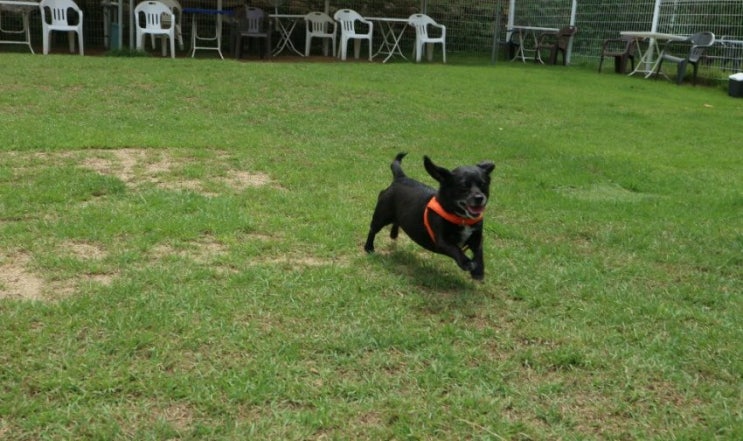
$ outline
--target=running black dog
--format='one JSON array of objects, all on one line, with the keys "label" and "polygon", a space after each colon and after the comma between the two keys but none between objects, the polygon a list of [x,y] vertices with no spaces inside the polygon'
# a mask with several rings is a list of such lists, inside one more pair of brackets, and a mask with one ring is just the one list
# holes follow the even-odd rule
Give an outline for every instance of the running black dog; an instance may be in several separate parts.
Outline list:
[{"label": "running black dog", "polygon": [[[421,246],[431,251],[452,257],[463,270],[469,271],[473,279],[482,280],[484,276],[483,251],[483,215],[489,196],[490,175],[496,166],[488,160],[473,166],[463,166],[451,170],[435,165],[428,156],[424,156],[425,170],[440,183],[438,191],[406,176],[400,164],[406,153],[399,153],[391,164],[393,183],[380,193],[364,248],[369,253],[374,252],[374,237],[384,226],[392,224],[390,235],[392,239],[397,238],[400,226],[409,237]],[[464,253],[469,249],[472,253],[472,259]]]}]

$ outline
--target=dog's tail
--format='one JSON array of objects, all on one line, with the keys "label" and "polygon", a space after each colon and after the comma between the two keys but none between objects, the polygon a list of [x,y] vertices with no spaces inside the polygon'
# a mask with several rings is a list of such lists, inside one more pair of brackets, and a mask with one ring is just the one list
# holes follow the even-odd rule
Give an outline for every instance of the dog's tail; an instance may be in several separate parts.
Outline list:
[{"label": "dog's tail", "polygon": [[393,178],[396,179],[406,177],[401,165],[402,159],[408,154],[404,152],[399,152],[391,164],[391,169],[393,174]]}]

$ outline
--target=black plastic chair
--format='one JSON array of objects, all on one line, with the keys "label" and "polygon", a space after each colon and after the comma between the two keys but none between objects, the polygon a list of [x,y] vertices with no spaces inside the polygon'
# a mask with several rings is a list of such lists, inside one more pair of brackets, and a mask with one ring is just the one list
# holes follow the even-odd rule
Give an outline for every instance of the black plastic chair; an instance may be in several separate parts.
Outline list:
[{"label": "black plastic chair", "polygon": [[631,64],[631,69],[634,70],[635,64],[635,55],[637,51],[639,43],[635,37],[627,36],[623,36],[619,38],[612,38],[604,40],[602,47],[602,51],[598,68],[600,74],[602,71],[602,67],[605,57],[614,57],[614,71],[617,73],[626,73],[627,61],[629,60]]},{"label": "black plastic chair", "polygon": [[557,32],[540,33],[536,47],[535,60],[537,62],[543,62],[541,55],[541,51],[546,49],[550,51],[550,55],[548,61],[549,64],[557,64],[557,58],[558,52],[562,54],[562,64],[567,65],[566,53],[570,40],[577,31],[576,26],[565,26]]},{"label": "black plastic chair", "polygon": [[735,38],[728,36],[722,36],[719,40],[720,45],[722,48],[723,56],[721,64],[724,68],[728,63],[732,63],[732,70],[735,72],[740,72],[743,59],[742,46],[738,42],[728,43],[729,39],[735,41]]},{"label": "black plastic chair", "polygon": [[[670,61],[678,64],[676,79],[676,83],[681,84],[685,76],[687,64],[692,64],[693,68],[693,84],[696,84],[698,68],[698,64],[705,50],[713,45],[715,41],[715,35],[711,32],[700,32],[692,35],[686,40],[682,41],[676,41],[670,40],[664,47],[659,56],[659,62],[655,74],[657,79],[661,71],[662,65],[664,61]],[[682,43],[691,44],[687,57],[680,57],[673,55],[670,50],[674,44]]]},{"label": "black plastic chair", "polygon": [[270,57],[272,53],[271,38],[272,29],[271,22],[268,15],[261,8],[247,7],[241,7],[235,10],[235,28],[232,40],[235,58],[239,59],[241,56],[242,43],[244,38],[262,40],[264,44],[260,53],[261,59],[267,55]]}]

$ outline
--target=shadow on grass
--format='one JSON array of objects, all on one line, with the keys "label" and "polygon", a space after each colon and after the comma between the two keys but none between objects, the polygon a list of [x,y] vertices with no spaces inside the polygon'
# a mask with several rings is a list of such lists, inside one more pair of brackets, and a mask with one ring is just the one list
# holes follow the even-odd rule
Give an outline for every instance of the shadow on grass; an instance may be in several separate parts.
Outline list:
[{"label": "shadow on grass", "polygon": [[[444,262],[436,262],[433,260],[444,259],[444,256],[431,255],[423,257],[414,252],[399,250],[393,250],[379,261],[384,261],[386,268],[391,271],[396,271],[404,274],[414,281],[414,283],[420,287],[443,292],[471,287],[472,283],[468,280],[469,274],[459,269],[453,261],[451,261],[452,268],[448,269],[443,267]],[[461,272],[461,274],[454,273],[451,269],[455,269]]]},{"label": "shadow on grass", "polygon": [[481,288],[481,283],[472,280],[467,272],[463,271],[451,260],[446,257],[434,254],[423,254],[399,249],[395,249],[378,256],[373,260],[380,266],[391,273],[407,277],[416,288],[415,293],[421,302],[420,309],[430,313],[439,313],[451,310],[458,310],[463,313],[474,312],[480,305],[484,296],[484,292]]}]

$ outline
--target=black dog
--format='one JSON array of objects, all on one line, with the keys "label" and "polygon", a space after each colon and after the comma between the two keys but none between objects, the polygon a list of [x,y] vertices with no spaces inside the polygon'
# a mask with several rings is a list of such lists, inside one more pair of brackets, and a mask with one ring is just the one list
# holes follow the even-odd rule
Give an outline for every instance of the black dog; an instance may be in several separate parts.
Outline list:
[{"label": "black dog", "polygon": [[[388,224],[392,224],[390,238],[395,239],[401,226],[409,237],[421,246],[431,251],[452,257],[463,270],[469,271],[473,279],[481,280],[484,276],[483,251],[482,242],[483,214],[489,195],[490,174],[496,166],[491,162],[482,162],[475,166],[463,166],[450,171],[433,163],[428,157],[424,156],[425,170],[440,183],[439,191],[405,176],[400,163],[406,154],[399,153],[391,164],[393,183],[379,195],[364,249],[370,253],[374,251],[374,239],[377,233]],[[470,258],[464,254],[468,248],[474,257]]]}]

